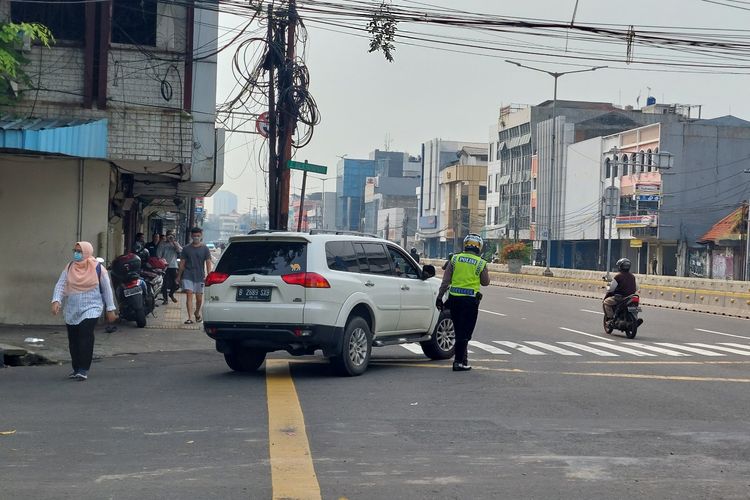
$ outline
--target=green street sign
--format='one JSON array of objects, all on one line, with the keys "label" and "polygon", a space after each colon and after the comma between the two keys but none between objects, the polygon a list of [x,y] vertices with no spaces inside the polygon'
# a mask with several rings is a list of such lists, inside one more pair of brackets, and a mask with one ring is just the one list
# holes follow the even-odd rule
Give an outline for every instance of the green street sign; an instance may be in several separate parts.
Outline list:
[{"label": "green street sign", "polygon": [[306,162],[301,162],[289,160],[288,163],[288,168],[293,169],[322,174],[326,175],[327,171],[327,167],[325,166],[310,164]]}]

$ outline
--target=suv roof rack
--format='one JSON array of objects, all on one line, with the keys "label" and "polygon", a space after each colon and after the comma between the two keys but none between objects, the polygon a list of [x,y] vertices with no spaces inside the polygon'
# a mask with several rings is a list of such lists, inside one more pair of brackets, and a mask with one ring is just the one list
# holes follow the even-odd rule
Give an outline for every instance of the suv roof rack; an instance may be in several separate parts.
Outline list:
[{"label": "suv roof rack", "polygon": [[287,230],[269,229],[252,229],[246,234],[251,235],[262,233],[272,233],[287,232],[291,232]]},{"label": "suv roof rack", "polygon": [[324,234],[347,235],[367,237],[380,238],[380,236],[370,233],[368,233],[353,231],[335,230],[323,229],[310,229],[308,234]]}]

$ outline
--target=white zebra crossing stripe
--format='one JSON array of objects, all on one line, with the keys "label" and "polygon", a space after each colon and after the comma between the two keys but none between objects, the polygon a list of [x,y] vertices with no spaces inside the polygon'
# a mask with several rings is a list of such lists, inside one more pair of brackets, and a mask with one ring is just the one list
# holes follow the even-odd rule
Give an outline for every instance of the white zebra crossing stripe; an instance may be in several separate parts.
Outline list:
[{"label": "white zebra crossing stripe", "polygon": [[712,349],[746,356],[750,356],[750,351],[745,351],[738,349],[731,348],[718,345],[713,345],[701,343],[689,343],[689,345],[699,347],[704,347]]},{"label": "white zebra crossing stripe", "polygon": [[534,341],[527,341],[527,343],[543,349],[545,349],[562,355],[569,356],[580,356],[580,354],[575,352],[552,345],[546,343]]},{"label": "white zebra crossing stripe", "polygon": [[656,356],[656,354],[640,351],[633,349],[617,344],[608,344],[604,342],[592,342],[592,344],[596,345],[617,351],[623,352],[637,356]]},{"label": "white zebra crossing stripe", "polygon": [[518,343],[507,341],[493,341],[493,342],[510,348],[515,349],[526,354],[535,355],[545,355],[545,353],[529,347]]},{"label": "white zebra crossing stripe", "polygon": [[619,355],[617,354],[601,350],[587,345],[574,343],[575,342],[557,342],[560,344],[577,349],[595,354],[599,356],[610,357],[618,357]]},{"label": "white zebra crossing stripe", "polygon": [[416,354],[423,354],[423,352],[420,346],[412,343],[407,343],[409,344],[400,344],[402,347]]},{"label": "white zebra crossing stripe", "polygon": [[722,343],[720,344],[724,345],[741,348],[742,349],[750,349],[750,346],[745,345],[736,343]]},{"label": "white zebra crossing stripe", "polygon": [[726,354],[718,353],[713,351],[709,351],[704,349],[700,349],[695,347],[683,346],[677,344],[669,343],[663,343],[659,342],[658,345],[662,345],[673,348],[695,353],[706,356],[717,356],[722,357]]},{"label": "white zebra crossing stripe", "polygon": [[686,353],[651,345],[644,344],[640,343],[633,342],[627,344],[629,345],[640,348],[645,350],[652,351],[670,356],[677,357],[688,357],[692,355]]},{"label": "white zebra crossing stripe", "polygon": [[478,349],[484,350],[493,354],[508,355],[512,353],[503,350],[491,345],[471,340],[473,341],[469,341],[469,345]]}]

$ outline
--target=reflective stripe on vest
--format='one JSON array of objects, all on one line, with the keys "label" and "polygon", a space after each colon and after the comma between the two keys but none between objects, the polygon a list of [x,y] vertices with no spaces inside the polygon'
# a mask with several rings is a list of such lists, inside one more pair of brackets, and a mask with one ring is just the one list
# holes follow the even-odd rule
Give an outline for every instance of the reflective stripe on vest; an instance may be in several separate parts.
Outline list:
[{"label": "reflective stripe on vest", "polygon": [[450,295],[459,296],[468,296],[473,297],[479,292],[480,286],[480,275],[487,263],[479,257],[470,253],[460,253],[452,257],[453,272],[449,292]]}]

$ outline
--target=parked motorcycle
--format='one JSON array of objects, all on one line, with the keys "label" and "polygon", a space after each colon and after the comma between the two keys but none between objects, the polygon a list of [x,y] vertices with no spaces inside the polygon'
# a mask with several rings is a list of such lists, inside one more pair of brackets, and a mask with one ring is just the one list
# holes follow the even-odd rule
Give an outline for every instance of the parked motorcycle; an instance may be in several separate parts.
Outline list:
[{"label": "parked motorcycle", "polygon": [[639,300],[639,295],[634,294],[622,298],[622,300],[614,307],[614,316],[611,320],[603,319],[603,325],[605,333],[610,334],[616,329],[624,332],[627,338],[631,339],[635,338],[637,331],[643,320],[638,317],[638,313],[642,311]]},{"label": "parked motorcycle", "polygon": [[[146,326],[146,315],[154,311],[155,303],[155,296],[152,288],[141,275],[142,267],[142,259],[136,254],[131,252],[116,258],[113,262],[111,268],[111,273],[115,290],[115,296],[118,303],[120,320],[134,321],[140,329]],[[146,249],[144,256],[147,260],[148,253]]]},{"label": "parked motorcycle", "polygon": [[168,263],[165,259],[154,256],[150,256],[143,263],[140,274],[147,284],[151,289],[150,291],[155,300],[160,294],[164,284],[164,275],[167,269]]}]

